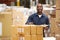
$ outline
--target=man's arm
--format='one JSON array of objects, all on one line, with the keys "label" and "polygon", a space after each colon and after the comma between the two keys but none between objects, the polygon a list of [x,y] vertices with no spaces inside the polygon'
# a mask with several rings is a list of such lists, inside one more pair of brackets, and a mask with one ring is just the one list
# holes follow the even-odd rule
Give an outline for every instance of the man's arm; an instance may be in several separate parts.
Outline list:
[{"label": "man's arm", "polygon": [[48,26],[49,29],[50,25],[49,18],[47,16],[46,23]]},{"label": "man's arm", "polygon": [[27,21],[26,24],[31,25],[33,24],[33,17],[31,16],[29,16]]},{"label": "man's arm", "polygon": [[49,25],[43,29],[48,30],[50,26],[49,19],[48,17],[46,20],[46,25]]}]

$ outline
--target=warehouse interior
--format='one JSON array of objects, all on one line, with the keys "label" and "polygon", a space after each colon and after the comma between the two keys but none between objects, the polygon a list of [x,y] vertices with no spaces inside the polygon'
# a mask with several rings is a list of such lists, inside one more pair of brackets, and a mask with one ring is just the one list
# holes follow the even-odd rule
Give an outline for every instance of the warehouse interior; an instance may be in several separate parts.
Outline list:
[{"label": "warehouse interior", "polygon": [[[60,3],[59,5],[60,1],[60,0],[0,0],[0,40],[60,40],[60,13],[59,15],[60,11]],[[29,16],[37,12],[36,7],[38,3],[41,3],[43,6],[43,13],[47,16],[48,16],[50,24],[50,26],[49,30],[44,30],[45,37],[43,37],[43,28],[47,26],[48,25],[43,24],[45,25],[27,25],[25,24],[28,19]]]}]

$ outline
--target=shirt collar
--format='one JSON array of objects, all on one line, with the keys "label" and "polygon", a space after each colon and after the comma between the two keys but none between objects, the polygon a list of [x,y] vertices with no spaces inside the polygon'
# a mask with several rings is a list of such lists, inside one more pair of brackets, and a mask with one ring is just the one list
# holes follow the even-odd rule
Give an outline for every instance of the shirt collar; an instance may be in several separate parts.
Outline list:
[{"label": "shirt collar", "polygon": [[[37,15],[39,14],[35,13],[36,16],[39,16]],[[43,12],[42,15],[41,13],[42,17],[44,16]]]},{"label": "shirt collar", "polygon": [[40,19],[42,16],[42,15],[38,15]]}]

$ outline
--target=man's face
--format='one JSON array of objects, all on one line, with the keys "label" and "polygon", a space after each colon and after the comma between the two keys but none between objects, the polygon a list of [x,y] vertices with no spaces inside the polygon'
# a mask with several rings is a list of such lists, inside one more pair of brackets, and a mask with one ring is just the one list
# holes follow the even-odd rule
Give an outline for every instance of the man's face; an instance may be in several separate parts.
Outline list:
[{"label": "man's face", "polygon": [[37,6],[37,10],[38,14],[42,14],[42,10],[43,10],[42,4],[38,4]]}]

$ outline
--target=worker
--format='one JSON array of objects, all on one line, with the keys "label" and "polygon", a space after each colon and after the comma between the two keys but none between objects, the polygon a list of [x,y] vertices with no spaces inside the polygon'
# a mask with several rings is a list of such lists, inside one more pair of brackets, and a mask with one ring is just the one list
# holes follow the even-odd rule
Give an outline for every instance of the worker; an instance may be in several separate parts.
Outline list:
[{"label": "worker", "polygon": [[[42,12],[43,11],[43,7],[42,4],[40,3],[37,4],[37,13],[35,13],[29,16],[28,20],[27,21],[26,24],[29,24],[30,25],[33,24],[33,25],[44,25],[44,24],[48,25],[47,27],[45,27],[44,29],[47,30],[49,29],[49,20],[48,17]],[[44,37],[46,36],[43,34]],[[43,32],[44,33],[44,32]]]}]

